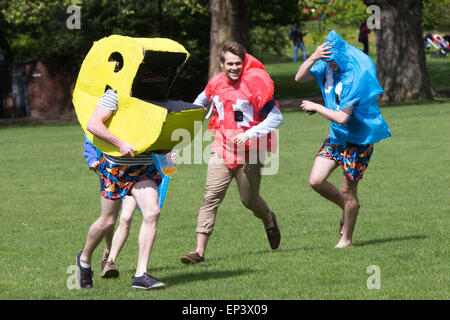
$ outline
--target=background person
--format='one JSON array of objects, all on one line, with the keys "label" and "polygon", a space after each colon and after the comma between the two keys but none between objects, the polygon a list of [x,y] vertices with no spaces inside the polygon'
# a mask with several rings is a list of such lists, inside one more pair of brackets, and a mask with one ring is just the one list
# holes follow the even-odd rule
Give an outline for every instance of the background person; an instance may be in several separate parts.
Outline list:
[{"label": "background person", "polygon": [[295,24],[290,30],[288,34],[289,38],[289,39],[293,41],[294,48],[293,55],[293,62],[297,62],[298,51],[299,47],[302,51],[302,55],[303,61],[306,61],[306,55],[307,55],[305,46],[303,42],[303,37],[308,33],[303,33],[299,25]]},{"label": "background person", "polygon": [[369,53],[369,41],[368,36],[371,31],[368,27],[366,22],[365,20],[361,23],[360,28],[360,30],[358,40],[360,42],[363,44],[363,52],[368,55]]}]

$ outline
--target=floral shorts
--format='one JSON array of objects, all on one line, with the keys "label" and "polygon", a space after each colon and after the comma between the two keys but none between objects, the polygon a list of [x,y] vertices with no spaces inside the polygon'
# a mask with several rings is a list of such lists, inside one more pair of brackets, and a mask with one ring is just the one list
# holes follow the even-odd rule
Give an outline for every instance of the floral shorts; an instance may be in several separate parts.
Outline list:
[{"label": "floral shorts", "polygon": [[121,199],[130,194],[131,189],[134,184],[140,181],[149,180],[154,180],[158,187],[161,182],[161,177],[154,164],[150,165],[135,165],[131,166],[114,164],[108,161],[102,155],[98,169],[98,173],[100,180],[101,195],[106,198],[112,200]]},{"label": "floral shorts", "polygon": [[349,143],[348,142],[346,150],[342,145],[330,144],[330,137],[328,136],[325,140],[316,157],[321,157],[333,160],[343,169],[344,173],[350,180],[355,181],[362,179],[364,171],[366,170],[373,152],[373,144],[365,145],[360,145]]}]

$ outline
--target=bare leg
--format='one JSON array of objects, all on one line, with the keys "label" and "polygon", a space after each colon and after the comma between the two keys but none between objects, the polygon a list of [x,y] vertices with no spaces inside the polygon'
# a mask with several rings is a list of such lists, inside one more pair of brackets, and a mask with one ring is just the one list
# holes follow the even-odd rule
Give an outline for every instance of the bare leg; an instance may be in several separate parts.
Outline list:
[{"label": "bare leg", "polygon": [[210,235],[209,234],[201,233],[197,233],[197,241],[196,252],[202,257],[204,257],[205,252],[207,243]]},{"label": "bare leg", "polygon": [[327,181],[328,178],[332,171],[336,169],[337,165],[335,161],[321,157],[316,157],[311,172],[310,176],[309,181],[310,186],[318,193],[327,199],[331,201],[337,205],[344,211],[344,199],[340,191],[332,184]]},{"label": "bare leg", "polygon": [[122,207],[119,224],[115,232],[112,240],[112,244],[108,260],[110,262],[115,262],[115,261],[128,237],[134,212],[137,204],[135,200],[132,196],[127,196],[122,202]]},{"label": "bare leg", "polygon": [[342,189],[342,194],[344,201],[345,205],[344,214],[344,219],[345,223],[342,230],[342,234],[341,238],[339,242],[336,246],[336,248],[341,248],[348,247],[352,246],[352,237],[358,213],[359,209],[359,203],[357,195],[357,189],[358,181],[350,181],[344,174],[343,178]]},{"label": "bare leg", "polygon": [[143,213],[143,219],[138,239],[139,247],[138,260],[136,272],[135,276],[141,276],[146,272],[151,251],[153,246],[157,231],[157,227],[160,211],[158,203],[158,190],[155,182],[151,180],[144,180],[136,183],[132,190],[132,194]]},{"label": "bare leg", "polygon": [[110,233],[114,228],[121,202],[120,200],[112,200],[101,197],[101,214],[99,218],[92,224],[88,232],[86,243],[82,253],[80,259],[83,263],[90,265],[93,252],[98,245],[109,231]]},{"label": "bare leg", "polygon": [[113,229],[108,229],[106,233],[105,234],[105,238],[104,236],[105,242],[105,248],[104,250],[109,252],[111,249],[113,236],[114,234],[114,229],[112,228]]}]

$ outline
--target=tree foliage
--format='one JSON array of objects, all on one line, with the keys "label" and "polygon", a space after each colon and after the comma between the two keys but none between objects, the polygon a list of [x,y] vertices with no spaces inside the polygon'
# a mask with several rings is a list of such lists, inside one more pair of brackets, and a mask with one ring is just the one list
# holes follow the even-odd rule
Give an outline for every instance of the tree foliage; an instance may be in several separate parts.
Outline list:
[{"label": "tree foliage", "polygon": [[[209,43],[209,22],[207,8],[207,0],[160,0],[156,1],[138,0],[131,1],[119,0],[65,0],[61,1],[47,0],[37,2],[24,0],[1,0],[1,17],[6,23],[5,37],[11,53],[16,61],[28,59],[39,59],[48,64],[62,65],[76,72],[79,68],[85,56],[91,47],[93,42],[112,34],[117,34],[135,37],[167,37],[182,43],[191,54],[191,58],[186,66],[186,70],[181,75],[174,88],[173,94],[177,96],[187,95],[191,99],[194,92],[200,90],[202,84],[197,85],[199,79],[206,78],[208,65]],[[67,26],[67,20],[70,16],[66,9],[73,4],[80,6],[81,17],[81,28],[70,30]]]},{"label": "tree foliage", "polygon": [[424,30],[440,30],[450,32],[450,0],[423,0],[423,16],[422,23]]}]

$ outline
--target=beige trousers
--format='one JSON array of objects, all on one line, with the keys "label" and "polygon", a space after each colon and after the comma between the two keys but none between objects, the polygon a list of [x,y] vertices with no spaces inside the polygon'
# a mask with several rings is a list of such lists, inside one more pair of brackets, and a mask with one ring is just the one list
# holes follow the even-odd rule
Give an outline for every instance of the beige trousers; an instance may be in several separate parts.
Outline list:
[{"label": "beige trousers", "polygon": [[232,170],[227,168],[223,160],[216,155],[213,150],[208,166],[205,191],[203,201],[198,216],[197,233],[211,234],[213,230],[215,222],[217,210],[224,198],[229,185],[234,178],[236,179],[241,201],[245,207],[252,211],[255,216],[262,219],[268,215],[270,211],[264,199],[260,197],[259,192],[261,180],[261,170],[263,165],[261,163],[253,164],[245,163],[241,168]]}]

